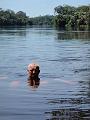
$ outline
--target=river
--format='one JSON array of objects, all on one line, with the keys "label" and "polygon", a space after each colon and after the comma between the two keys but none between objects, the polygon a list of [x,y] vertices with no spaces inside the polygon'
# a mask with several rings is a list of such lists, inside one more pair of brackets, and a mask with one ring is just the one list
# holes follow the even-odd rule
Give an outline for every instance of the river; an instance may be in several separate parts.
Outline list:
[{"label": "river", "polygon": [[[20,27],[16,28],[11,27],[7,28],[0,28],[0,120],[89,120],[90,118],[90,31],[60,31],[53,28],[44,28],[36,27],[32,28],[26,27]],[[28,76],[27,75],[27,65],[33,62],[40,64],[40,85],[36,87],[31,85],[27,81]]]}]

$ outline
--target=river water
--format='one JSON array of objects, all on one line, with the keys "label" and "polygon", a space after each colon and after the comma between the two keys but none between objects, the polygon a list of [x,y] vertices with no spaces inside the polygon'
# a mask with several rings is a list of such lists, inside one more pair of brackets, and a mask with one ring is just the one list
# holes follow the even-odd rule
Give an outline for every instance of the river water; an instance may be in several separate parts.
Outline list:
[{"label": "river water", "polygon": [[[52,28],[40,28],[36,27],[32,28],[19,27],[17,28],[0,28],[0,120],[89,120],[90,118],[90,31],[59,31]],[[33,62],[40,64],[40,86],[31,86],[27,81],[28,76],[27,75],[27,65]]]}]

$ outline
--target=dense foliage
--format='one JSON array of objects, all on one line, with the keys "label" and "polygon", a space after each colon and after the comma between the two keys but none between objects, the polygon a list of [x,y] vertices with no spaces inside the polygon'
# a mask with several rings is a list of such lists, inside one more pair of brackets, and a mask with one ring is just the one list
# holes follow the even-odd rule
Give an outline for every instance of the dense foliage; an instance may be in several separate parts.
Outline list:
[{"label": "dense foliage", "polygon": [[10,10],[4,10],[0,9],[0,26],[4,26],[8,25],[6,26],[15,25],[24,25],[28,24],[30,20],[29,17],[26,16],[26,13],[25,13],[21,11],[20,11],[16,13],[14,11]]},{"label": "dense foliage", "polygon": [[1,7],[0,10],[0,26],[4,26],[17,25],[52,25],[53,23],[53,16],[48,15],[42,16],[31,18],[30,19],[27,15],[26,17],[26,13],[21,11],[20,11],[16,13],[14,11],[10,10],[3,10]]},{"label": "dense foliage", "polygon": [[68,27],[66,28],[80,29],[80,28],[83,29],[90,29],[90,5],[87,6],[73,7],[66,5],[64,6],[58,6],[54,9],[55,11],[54,23],[56,27],[60,28],[64,27],[64,28]]},{"label": "dense foliage", "polygon": [[86,29],[90,30],[90,5],[85,6],[85,5],[77,7],[69,6],[70,5],[66,5],[64,6],[58,6],[54,8],[54,16],[49,15],[41,16],[30,18],[28,16],[27,17],[25,12],[20,11],[16,13],[14,11],[10,10],[2,10],[4,9],[0,8],[0,26],[4,26],[8,25],[6,26],[15,25],[52,25],[56,26],[56,27],[61,29],[63,28],[80,29],[84,30]]},{"label": "dense foliage", "polygon": [[31,18],[30,21],[31,21],[33,25],[53,25],[53,20],[54,16],[50,15],[52,16],[48,15],[44,15],[46,16],[42,16]]}]

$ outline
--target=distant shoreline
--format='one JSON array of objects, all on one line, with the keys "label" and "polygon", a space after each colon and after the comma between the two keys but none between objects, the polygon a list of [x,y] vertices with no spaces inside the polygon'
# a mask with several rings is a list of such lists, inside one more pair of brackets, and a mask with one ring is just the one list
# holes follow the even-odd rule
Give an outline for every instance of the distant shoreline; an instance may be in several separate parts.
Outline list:
[{"label": "distant shoreline", "polygon": [[53,15],[49,15],[34,17],[31,18],[27,16],[25,12],[21,11],[18,11],[16,14],[14,11],[10,10],[3,10],[1,7],[0,12],[0,27],[7,26],[5,27],[10,26],[16,26],[14,27],[23,26],[34,26],[32,25],[41,26],[53,26],[57,28],[58,29],[64,29],[62,28],[69,30],[90,30],[90,5],[85,5],[77,7],[69,6],[70,5],[67,5],[63,6],[58,6],[54,8],[54,17]]}]

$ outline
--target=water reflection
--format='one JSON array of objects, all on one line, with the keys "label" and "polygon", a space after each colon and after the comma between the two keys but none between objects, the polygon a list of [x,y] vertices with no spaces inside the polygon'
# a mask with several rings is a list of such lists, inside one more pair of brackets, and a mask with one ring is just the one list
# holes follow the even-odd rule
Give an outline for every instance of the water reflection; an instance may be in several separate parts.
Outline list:
[{"label": "water reflection", "polygon": [[69,108],[71,109],[61,109],[55,110],[57,109],[50,111],[52,112],[48,112],[44,113],[48,116],[49,113],[50,115],[50,119],[46,119],[49,120],[83,120],[81,119],[85,120],[89,120],[90,112],[90,110],[86,109],[83,110],[81,109]]},{"label": "water reflection", "polygon": [[[90,118],[90,61],[90,32],[73,32],[57,31],[45,29],[27,29],[21,28],[21,31],[18,27],[18,29],[0,29],[0,51],[1,55],[0,60],[1,67],[0,72],[0,86],[1,90],[0,95],[0,113],[4,120],[8,120],[12,115],[12,119],[15,120],[15,118],[18,120],[25,116],[25,119],[30,119],[36,120],[32,118],[34,117],[39,120],[40,115],[44,117],[48,120],[89,120]],[[21,73],[25,73],[27,63],[31,62],[31,60],[35,60],[39,62],[42,66],[41,75],[41,80],[35,81],[28,80],[24,74],[19,74],[17,71]],[[9,35],[13,35],[16,39],[12,40],[12,36]],[[23,35],[26,35],[24,40],[22,39]],[[35,92],[32,90],[38,90]],[[62,42],[59,41],[62,40]]]},{"label": "water reflection", "polygon": [[40,84],[40,79],[36,80],[34,80],[28,79],[27,81],[28,85],[32,88],[38,88]]},{"label": "water reflection", "polygon": [[57,38],[60,40],[66,40],[64,39],[68,40],[69,38],[69,40],[76,39],[89,40],[90,40],[90,32],[88,31],[81,31],[83,32],[77,31],[76,32],[70,31],[69,32],[67,31],[68,32],[64,31],[62,32],[58,32],[57,34]]},{"label": "water reflection", "polygon": [[[90,118],[90,61],[90,32],[86,31],[76,32],[71,31],[73,32],[58,31],[56,40],[59,41],[57,45],[58,52],[56,52],[57,58],[57,59],[55,58],[49,61],[53,62],[57,62],[59,63],[58,66],[61,65],[60,70],[61,69],[65,67],[65,69],[61,71],[65,71],[61,74],[64,74],[64,79],[66,75],[68,77],[75,81],[77,84],[70,89],[70,91],[65,92],[68,87],[67,87],[58,93],[58,97],[56,98],[52,97],[52,99],[48,99],[48,105],[53,106],[52,110],[44,112],[47,117],[47,120],[85,120],[89,120]],[[73,44],[69,42],[73,40],[78,40],[76,41]],[[60,40],[65,40],[65,41],[61,43]],[[67,71],[64,70],[68,69]],[[55,96],[57,94],[56,92]],[[78,46],[79,44],[79,48]],[[71,72],[71,76],[70,74]]]},{"label": "water reflection", "polygon": [[26,36],[26,35],[28,31],[27,32],[25,27],[19,27],[21,28],[17,27],[12,27],[14,28],[10,27],[4,27],[6,28],[2,27],[4,28],[0,29],[0,34],[3,35],[8,35],[13,36],[11,35],[16,36]]}]

